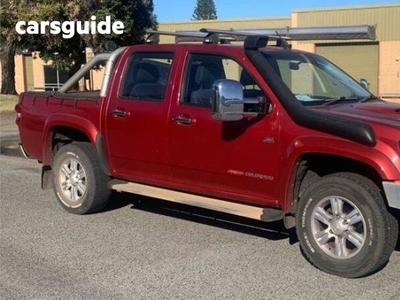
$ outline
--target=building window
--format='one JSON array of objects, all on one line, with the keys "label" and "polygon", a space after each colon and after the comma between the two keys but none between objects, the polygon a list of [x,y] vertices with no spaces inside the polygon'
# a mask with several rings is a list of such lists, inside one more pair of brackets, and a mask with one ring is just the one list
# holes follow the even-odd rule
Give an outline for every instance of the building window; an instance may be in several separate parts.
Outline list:
[{"label": "building window", "polygon": [[56,69],[51,66],[45,66],[43,67],[44,69],[45,85],[44,87],[45,91],[55,91],[59,89],[70,77],[68,73],[69,72],[58,70]]}]

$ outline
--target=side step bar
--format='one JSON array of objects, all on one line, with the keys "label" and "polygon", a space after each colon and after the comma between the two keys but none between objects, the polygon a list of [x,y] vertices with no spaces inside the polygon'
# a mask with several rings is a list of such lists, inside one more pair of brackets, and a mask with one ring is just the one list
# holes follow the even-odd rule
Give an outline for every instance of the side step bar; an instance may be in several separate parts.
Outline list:
[{"label": "side step bar", "polygon": [[254,206],[236,203],[212,198],[185,193],[162,188],[155,187],[121,180],[115,179],[109,182],[109,186],[110,188],[119,192],[125,192],[142,195],[174,202],[198,207],[249,218],[269,222],[280,220],[283,218],[283,213],[281,210],[268,208],[262,208]]}]

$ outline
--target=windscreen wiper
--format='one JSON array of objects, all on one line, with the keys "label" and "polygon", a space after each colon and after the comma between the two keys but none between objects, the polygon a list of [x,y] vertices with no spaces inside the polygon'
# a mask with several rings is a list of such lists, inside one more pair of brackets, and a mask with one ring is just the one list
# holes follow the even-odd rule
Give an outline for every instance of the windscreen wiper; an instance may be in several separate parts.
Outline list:
[{"label": "windscreen wiper", "polygon": [[323,105],[331,105],[346,101],[355,101],[358,103],[363,103],[368,102],[374,100],[379,100],[378,98],[372,95],[371,95],[367,97],[340,97],[336,99],[327,99]]},{"label": "windscreen wiper", "polygon": [[383,101],[375,96],[371,95],[371,96],[359,99],[359,101],[357,102],[361,103],[365,103],[371,101]]},{"label": "windscreen wiper", "polygon": [[356,101],[360,99],[356,98],[348,98],[343,96],[341,97],[340,97],[336,99],[329,99],[325,100],[324,104],[322,105],[331,105],[339,103],[345,101]]}]

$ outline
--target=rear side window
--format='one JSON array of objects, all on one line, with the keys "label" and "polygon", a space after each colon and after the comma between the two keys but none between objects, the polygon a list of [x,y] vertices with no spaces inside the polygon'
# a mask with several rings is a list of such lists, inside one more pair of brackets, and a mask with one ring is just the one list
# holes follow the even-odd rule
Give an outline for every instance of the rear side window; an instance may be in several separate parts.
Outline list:
[{"label": "rear side window", "polygon": [[167,85],[173,60],[173,53],[166,52],[160,53],[134,53],[129,60],[123,79],[123,83],[120,94],[121,98],[128,98],[153,101],[161,101],[164,99]]}]

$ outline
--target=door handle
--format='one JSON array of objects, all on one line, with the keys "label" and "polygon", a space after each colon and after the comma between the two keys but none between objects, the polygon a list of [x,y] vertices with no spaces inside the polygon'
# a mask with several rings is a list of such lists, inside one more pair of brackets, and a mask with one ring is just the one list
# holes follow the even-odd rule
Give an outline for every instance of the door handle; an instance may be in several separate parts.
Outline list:
[{"label": "door handle", "polygon": [[193,119],[188,116],[179,115],[181,116],[173,117],[172,120],[176,123],[186,125],[191,125],[195,123],[195,119]]},{"label": "door handle", "polygon": [[129,116],[129,112],[128,112],[124,109],[117,109],[119,108],[112,110],[110,113],[110,115],[118,117],[122,117],[123,118]]}]

